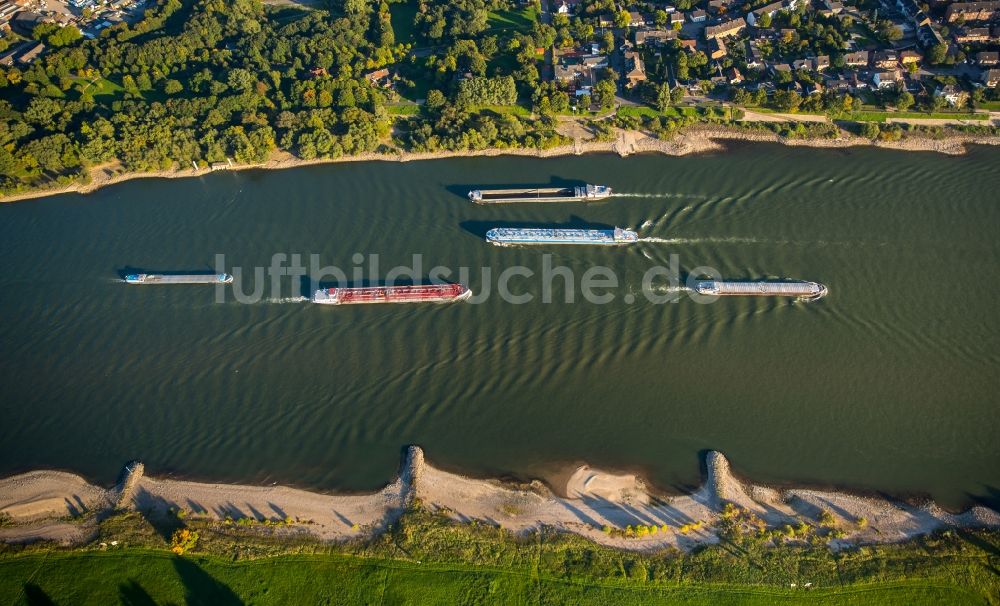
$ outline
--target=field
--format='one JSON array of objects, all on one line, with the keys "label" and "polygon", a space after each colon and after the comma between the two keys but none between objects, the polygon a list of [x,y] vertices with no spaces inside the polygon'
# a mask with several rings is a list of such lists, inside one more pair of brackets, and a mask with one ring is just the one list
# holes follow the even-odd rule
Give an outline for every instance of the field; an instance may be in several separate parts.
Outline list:
[{"label": "field", "polygon": [[901,119],[928,119],[951,120],[989,120],[989,115],[980,113],[973,114],[965,112],[937,112],[933,113],[915,112],[860,111],[845,114],[844,118],[854,121],[867,122],[885,122],[887,118]]},{"label": "field", "polygon": [[807,589],[748,587],[729,584],[666,586],[629,582],[602,583],[551,578],[532,570],[494,570],[483,568],[332,555],[288,556],[235,563],[216,556],[182,557],[156,551],[123,551],[103,553],[46,553],[0,559],[0,595],[9,596],[11,604],[217,604],[355,604],[359,603],[416,604],[536,604],[559,603],[594,604],[769,604],[780,603],[825,604],[977,604],[984,599],[972,590],[940,582],[895,582],[877,586]]},{"label": "field", "polygon": [[395,3],[390,5],[391,24],[395,37],[397,43],[406,44],[416,44],[416,34],[414,26],[414,19],[418,11],[418,2],[415,0],[408,0],[401,3]]},{"label": "field", "polygon": [[625,106],[618,109],[618,114],[625,116],[631,116],[640,117],[644,116],[653,117],[671,117],[675,118],[685,116],[698,116],[698,108],[685,106],[683,107],[669,107],[665,112],[660,112],[655,109],[644,106]]},{"label": "field", "polygon": [[488,28],[487,32],[494,33],[504,30],[513,30],[523,32],[531,31],[539,16],[533,6],[523,8],[510,10],[500,10],[489,13],[488,22]]},{"label": "field", "polygon": [[748,537],[729,537],[722,545],[691,553],[638,554],[603,548],[578,537],[542,532],[523,538],[484,524],[456,524],[437,515],[419,511],[409,513],[388,532],[368,542],[334,547],[302,538],[277,538],[273,529],[224,526],[220,523],[187,519],[173,521],[199,530],[201,537],[196,550],[179,557],[166,550],[165,527],[154,527],[135,513],[116,517],[101,523],[99,540],[107,543],[107,552],[97,547],[74,550],[0,547],[0,593],[8,604],[345,604],[692,604],[997,604],[1000,594],[1000,536],[995,533],[950,533],[897,546],[869,547],[834,554],[825,545],[773,547]]}]

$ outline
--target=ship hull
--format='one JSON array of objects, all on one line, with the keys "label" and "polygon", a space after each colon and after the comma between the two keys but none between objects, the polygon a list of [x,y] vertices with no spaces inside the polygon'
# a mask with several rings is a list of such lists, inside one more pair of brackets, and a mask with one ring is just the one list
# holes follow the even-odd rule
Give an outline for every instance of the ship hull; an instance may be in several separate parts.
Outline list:
[{"label": "ship hull", "polygon": [[233,282],[233,277],[228,274],[205,275],[201,274],[185,275],[136,274],[130,274],[125,277],[125,283],[136,285],[184,284],[227,284]]},{"label": "ship hull", "polygon": [[315,292],[312,299],[314,303],[325,305],[399,304],[416,303],[448,303],[467,300],[472,294],[471,290],[461,285],[434,285],[430,286],[372,287],[319,289]]},{"label": "ship hull", "polygon": [[828,294],[828,288],[823,284],[812,282],[751,282],[729,281],[704,281],[696,283],[695,290],[698,294],[710,296],[745,296],[768,297],[792,297],[804,301],[814,301],[824,297]]},{"label": "ship hull", "polygon": [[468,198],[478,204],[547,203],[570,202],[582,202],[602,200],[609,198],[612,194],[611,187],[596,185],[557,188],[493,189],[474,190],[469,192]]},{"label": "ship hull", "polygon": [[612,230],[556,229],[522,228],[495,228],[488,231],[486,235],[486,241],[497,246],[569,245],[612,246],[622,246],[638,242],[639,238],[636,232],[619,228]]}]

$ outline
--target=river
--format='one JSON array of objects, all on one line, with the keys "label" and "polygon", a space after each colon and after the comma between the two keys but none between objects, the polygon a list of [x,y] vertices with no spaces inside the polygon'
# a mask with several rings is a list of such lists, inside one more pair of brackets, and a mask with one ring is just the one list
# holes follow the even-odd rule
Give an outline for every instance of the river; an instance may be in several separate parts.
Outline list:
[{"label": "river", "polygon": [[[812,484],[933,497],[953,508],[979,501],[1000,505],[1000,325],[997,320],[1000,259],[1000,150],[979,148],[962,157],[868,149],[813,150],[754,144],[711,155],[678,158],[595,155],[549,159],[514,157],[332,164],[284,170],[217,173],[202,178],[133,180],[85,195],[70,194],[0,206],[0,343],[0,474],[55,466],[110,484],[126,460],[141,459],[150,473],[234,482],[281,483],[326,490],[370,490],[394,477],[403,445],[420,444],[434,464],[476,475],[539,476],[573,462],[638,471],[662,489],[682,489],[699,483],[699,452],[712,448],[728,455],[736,472],[760,482]],[[391,267],[421,259],[418,281],[437,265],[466,272],[479,301],[442,305],[328,307],[309,304],[309,279],[253,280],[253,268],[272,266],[278,253],[342,269],[353,283],[378,283]],[[670,268],[672,255],[682,280],[701,266],[734,280],[785,277],[823,282],[831,293],[819,302],[737,298],[701,303],[661,278],[645,293],[642,281],[651,268]],[[644,242],[624,248],[496,248],[482,239],[489,226],[620,226],[638,230]],[[623,195],[595,204],[476,206],[463,197],[473,185],[605,183]],[[218,296],[213,286],[131,286],[120,282],[124,271],[213,271],[217,257],[239,279]],[[611,302],[588,301],[581,288],[583,274],[597,265],[619,285],[595,289]],[[525,270],[506,282],[512,294],[534,297],[519,305],[500,295],[498,275],[517,265]],[[563,267],[547,300],[543,266]],[[233,287],[245,293],[264,287],[256,301],[239,301]],[[569,273],[575,300],[565,301]],[[379,271],[367,275],[376,254]]]}]

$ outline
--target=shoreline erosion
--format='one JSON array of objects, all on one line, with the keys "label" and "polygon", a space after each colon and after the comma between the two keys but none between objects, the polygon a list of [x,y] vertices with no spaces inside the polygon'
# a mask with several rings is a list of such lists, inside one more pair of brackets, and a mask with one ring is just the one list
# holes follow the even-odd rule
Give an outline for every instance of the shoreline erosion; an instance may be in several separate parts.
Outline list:
[{"label": "shoreline erosion", "polygon": [[279,152],[265,162],[252,164],[236,164],[214,172],[209,166],[201,169],[180,168],[143,172],[115,172],[113,165],[104,165],[91,168],[89,183],[74,183],[68,186],[35,190],[0,197],[0,203],[9,203],[70,193],[88,194],[109,186],[137,179],[165,179],[200,177],[216,172],[233,172],[252,170],[278,170],[323,164],[355,162],[405,162],[457,158],[512,156],[548,158],[597,153],[614,153],[624,157],[635,154],[659,154],[669,156],[680,156],[724,152],[728,144],[751,143],[768,143],[796,147],[835,149],[855,147],[870,147],[900,151],[920,151],[954,155],[966,154],[969,145],[1000,146],[1000,137],[957,134],[938,139],[920,136],[908,137],[898,141],[876,141],[847,134],[833,139],[813,138],[786,138],[770,131],[704,126],[688,128],[671,139],[662,139],[637,131],[618,131],[619,137],[610,141],[585,140],[547,149],[521,148],[491,148],[478,150],[420,152],[370,153],[332,158],[300,159],[287,152]]},{"label": "shoreline erosion", "polygon": [[704,456],[704,476],[699,487],[687,494],[663,496],[633,473],[610,473],[581,464],[565,476],[562,490],[535,479],[524,483],[474,478],[441,470],[425,462],[422,448],[410,446],[395,480],[377,492],[361,494],[327,494],[288,487],[206,483],[146,476],[141,465],[133,465],[117,486],[105,490],[65,471],[33,471],[0,480],[0,542],[21,543],[48,541],[66,545],[86,543],[96,533],[97,521],[117,510],[136,511],[150,519],[167,517],[182,509],[186,518],[216,521],[251,519],[258,523],[292,521],[286,530],[305,533],[321,541],[339,542],[378,535],[416,503],[459,522],[477,521],[523,535],[541,528],[580,535],[601,545],[633,551],[655,551],[667,548],[690,549],[720,541],[716,524],[725,517],[728,503],[754,515],[771,528],[802,526],[837,532],[828,542],[833,549],[859,545],[900,542],[946,528],[1000,528],[1000,512],[978,505],[959,513],[949,513],[931,501],[916,505],[901,499],[831,490],[757,485],[736,477],[723,454],[711,450]]}]

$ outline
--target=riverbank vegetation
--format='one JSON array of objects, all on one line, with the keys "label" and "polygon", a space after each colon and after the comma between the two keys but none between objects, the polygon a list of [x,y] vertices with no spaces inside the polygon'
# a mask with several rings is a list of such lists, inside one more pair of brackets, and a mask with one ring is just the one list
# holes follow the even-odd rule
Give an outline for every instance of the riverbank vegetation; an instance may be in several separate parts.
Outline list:
[{"label": "riverbank vegetation", "polygon": [[[759,603],[792,600],[801,603],[996,604],[999,593],[1000,534],[983,531],[948,531],[901,544],[833,550],[826,544],[767,543],[753,539],[758,533],[753,521],[736,510],[724,518],[720,544],[689,552],[633,553],[602,547],[579,537],[542,530],[520,537],[493,525],[478,523],[461,524],[416,505],[385,532],[367,540],[338,545],[318,542],[294,527],[249,526],[178,516],[152,523],[137,513],[117,514],[102,522],[94,542],[80,549],[5,546],[0,553],[0,592],[18,603],[37,603],[42,597],[56,604],[159,603],[348,603],[371,602],[454,603],[458,595],[464,603],[690,603],[694,604]],[[170,553],[170,541],[187,537],[180,557]]]},{"label": "riverbank vegetation", "polygon": [[[589,121],[598,141],[615,137],[611,127],[641,129],[665,139],[681,128],[699,122],[729,124],[743,117],[739,108],[681,106],[682,88],[644,83],[637,96],[646,106],[625,106],[614,112],[616,87],[612,77],[598,80],[590,94],[574,98],[544,77],[549,49],[590,40],[607,43],[592,26],[593,14],[571,21],[560,15],[551,25],[541,22],[539,6],[516,4],[508,0],[387,0],[376,2],[333,0],[319,8],[263,5],[260,0],[153,0],[141,21],[105,28],[95,40],[65,35],[34,63],[0,67],[0,196],[87,182],[96,166],[111,174],[167,171],[220,163],[258,164],[282,153],[306,161],[374,153],[425,152],[523,148],[546,150],[572,141],[560,132],[560,120]],[[811,110],[845,114],[841,96],[823,95],[815,108],[793,98],[776,101],[787,111]],[[777,130],[790,136],[810,136],[812,129],[788,126]],[[704,68],[697,53],[682,67],[696,71]],[[685,55],[670,51],[664,61]]]}]

